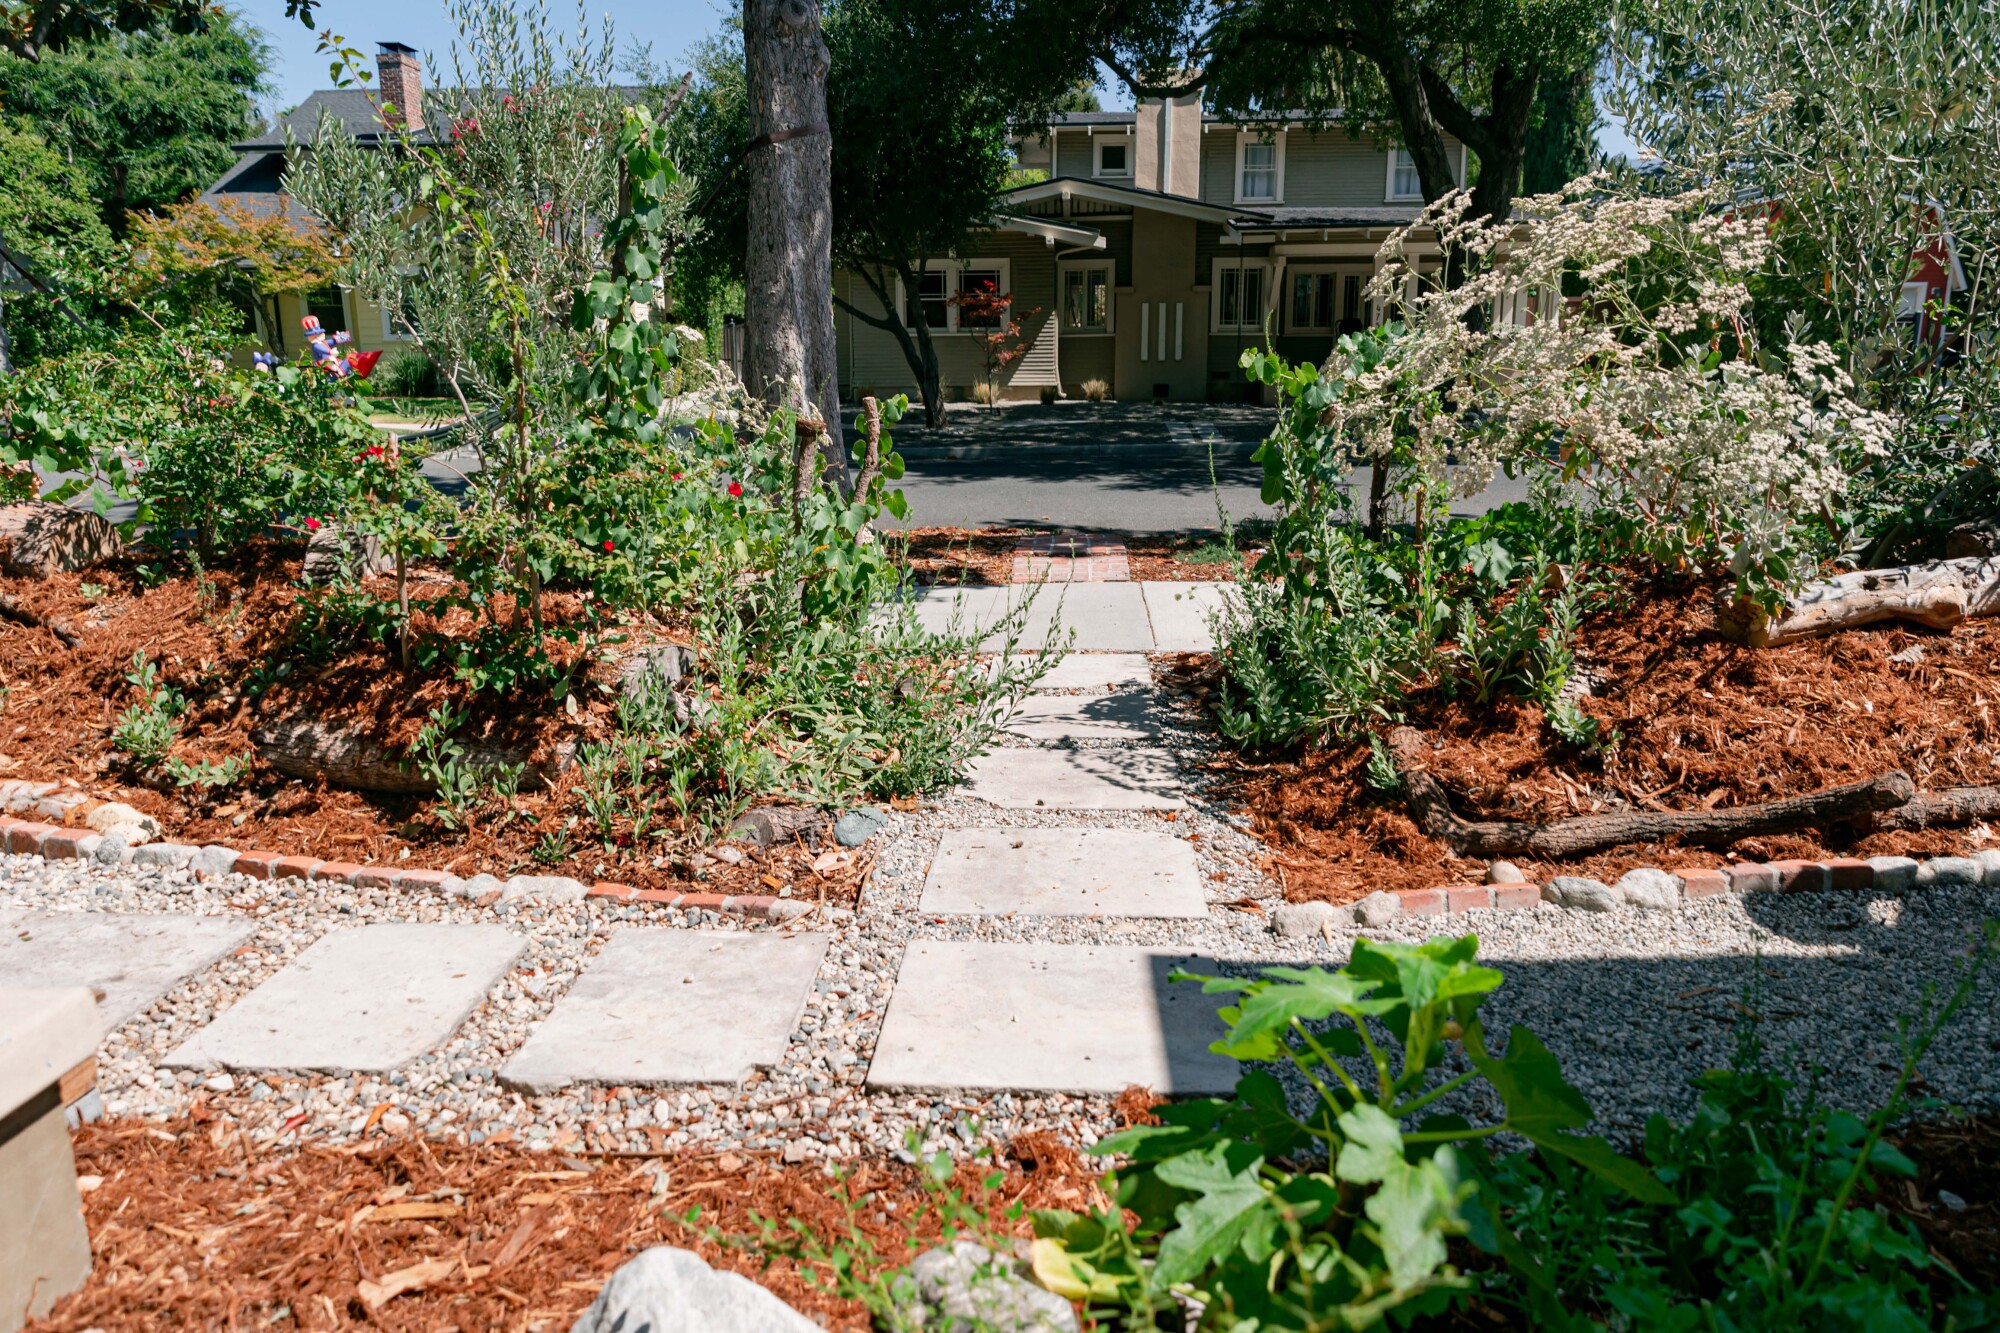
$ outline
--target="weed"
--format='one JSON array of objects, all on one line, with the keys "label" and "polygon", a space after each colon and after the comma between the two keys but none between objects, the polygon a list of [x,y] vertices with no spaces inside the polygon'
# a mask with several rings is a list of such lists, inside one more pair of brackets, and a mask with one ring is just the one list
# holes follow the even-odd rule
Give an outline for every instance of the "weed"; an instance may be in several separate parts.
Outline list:
[{"label": "weed", "polygon": [[111,734],[112,744],[128,756],[135,767],[146,768],[160,762],[179,739],[181,729],[178,719],[185,708],[185,702],[179,693],[163,683],[156,666],[141,649],[135,653],[125,678],[139,694],[139,699],[118,715]]},{"label": "weed", "polygon": [[220,761],[199,760],[188,761],[167,757],[160,761],[161,771],[181,789],[197,788],[204,793],[237,785],[250,775],[254,767],[254,757],[248,754],[227,757]]},{"label": "weed", "polygon": [[470,827],[481,807],[495,801],[505,806],[501,824],[512,818],[511,799],[518,792],[525,766],[517,764],[475,764],[469,760],[466,748],[451,735],[466,722],[466,714],[445,703],[432,709],[407,753],[420,774],[435,786],[439,823],[454,831]]}]

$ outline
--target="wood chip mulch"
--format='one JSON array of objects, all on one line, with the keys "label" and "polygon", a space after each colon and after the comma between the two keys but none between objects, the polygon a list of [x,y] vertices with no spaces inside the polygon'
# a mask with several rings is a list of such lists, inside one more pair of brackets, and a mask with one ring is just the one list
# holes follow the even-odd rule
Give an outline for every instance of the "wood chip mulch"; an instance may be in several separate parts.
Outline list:
[{"label": "wood chip mulch", "polygon": [[[1636,586],[1629,604],[1588,621],[1579,634],[1575,652],[1598,682],[1580,706],[1622,737],[1614,754],[1601,760],[1581,754],[1549,732],[1539,707],[1502,697],[1485,706],[1421,689],[1406,704],[1407,719],[1440,746],[1430,762],[1463,816],[1545,821],[1615,809],[1725,808],[1795,795],[1900,769],[1922,790],[2000,783],[2000,619],[1968,620],[1948,633],[1891,622],[1772,649],[1750,650],[1715,633],[1713,587],[1653,584]],[[1423,834],[1396,800],[1378,795],[1364,781],[1366,745],[1343,745],[1282,758],[1220,756],[1212,765],[1227,795],[1243,804],[1271,851],[1267,865],[1292,900],[1350,901],[1376,889],[1423,888],[1480,877],[1486,862],[1458,857]],[[1831,829],[1741,841],[1731,851],[1739,859],[1958,854],[1986,844],[1966,828],[1877,834]],[[1535,881],[1563,873],[1615,877],[1638,863],[1674,868],[1722,865],[1728,858],[1713,850],[1654,845],[1620,849],[1572,862],[1516,862]],[[1217,686],[1212,660],[1181,658],[1170,677],[1197,706],[1207,707]]]},{"label": "wood chip mulch", "polygon": [[[410,1136],[263,1154],[224,1120],[161,1123],[129,1121],[86,1126],[74,1140],[95,1264],[86,1285],[29,1328],[36,1333],[81,1333],[85,1330],[343,1329],[567,1331],[611,1272],[641,1249],[658,1244],[696,1249],[710,1264],[742,1273],[839,1333],[862,1333],[870,1326],[863,1307],[825,1291],[824,1276],[781,1258],[766,1265],[754,1246],[760,1218],[803,1226],[823,1245],[865,1234],[885,1265],[899,1265],[940,1237],[940,1216],[915,1167],[885,1159],[847,1163],[843,1173],[732,1153],[584,1159],[499,1146],[459,1147]],[[1010,1206],[1087,1208],[1102,1203],[1097,1166],[1046,1134],[1030,1134],[1010,1144],[985,1207],[1000,1227],[1025,1233],[1025,1215],[1009,1223],[1003,1214]],[[952,1186],[974,1201],[993,1166],[960,1165]]]}]

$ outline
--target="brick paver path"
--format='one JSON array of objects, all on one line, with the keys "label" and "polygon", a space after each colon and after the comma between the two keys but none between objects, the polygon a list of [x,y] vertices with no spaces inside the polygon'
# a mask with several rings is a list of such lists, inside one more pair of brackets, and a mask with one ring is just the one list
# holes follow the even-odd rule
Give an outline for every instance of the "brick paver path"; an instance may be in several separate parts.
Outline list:
[{"label": "brick paver path", "polygon": [[1010,581],[1015,584],[1050,582],[1130,582],[1131,577],[1126,546],[1117,537],[1076,532],[1052,532],[1025,538],[1015,547]]}]

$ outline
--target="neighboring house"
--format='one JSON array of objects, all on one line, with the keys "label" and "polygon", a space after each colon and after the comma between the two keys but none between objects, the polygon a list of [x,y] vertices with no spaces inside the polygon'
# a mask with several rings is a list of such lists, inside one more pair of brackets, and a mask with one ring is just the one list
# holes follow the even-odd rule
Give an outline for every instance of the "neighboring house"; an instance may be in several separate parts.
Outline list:
[{"label": "neighboring house", "polygon": [[[1375,322],[1362,301],[1382,240],[1423,208],[1417,174],[1405,151],[1339,127],[1310,131],[1297,119],[1281,128],[1239,127],[1204,113],[1197,98],[1142,102],[1136,111],[1069,113],[1018,140],[1019,165],[1046,173],[1047,179],[1010,190],[972,253],[928,266],[914,299],[924,302],[948,395],[963,398],[984,375],[980,330],[962,327],[952,296],[978,289],[1010,293],[1016,310],[1042,312],[1023,321],[1024,354],[1002,375],[1002,397],[1033,398],[1050,385],[1077,397],[1086,381],[1103,380],[1117,399],[1242,400],[1253,389],[1238,370],[1239,353],[1273,333],[1278,350],[1295,359],[1323,360],[1339,333]],[[836,310],[842,394],[915,389],[907,364],[892,335]],[[862,278],[842,271],[835,278],[838,295],[873,314],[881,307]],[[886,284],[906,303],[913,298],[892,276]],[[1462,182],[1466,167],[1465,149],[1453,143]]]},{"label": "neighboring house", "polygon": [[[379,93],[353,88],[315,91],[264,134],[234,146],[243,156],[200,197],[207,200],[229,200],[260,213],[281,213],[304,227],[313,220],[283,188],[287,163],[287,133],[299,144],[310,144],[327,118],[360,143],[380,145],[390,137],[376,99],[394,106],[420,144],[433,142],[424,120],[421,64],[414,49],[398,43],[381,43],[377,55]],[[346,287],[333,284],[313,292],[283,293],[277,299],[277,328],[270,328],[262,311],[245,333],[287,356],[303,349],[302,317],[314,314],[327,332],[346,331],[352,335],[352,350],[391,352],[408,344],[384,310]]]}]

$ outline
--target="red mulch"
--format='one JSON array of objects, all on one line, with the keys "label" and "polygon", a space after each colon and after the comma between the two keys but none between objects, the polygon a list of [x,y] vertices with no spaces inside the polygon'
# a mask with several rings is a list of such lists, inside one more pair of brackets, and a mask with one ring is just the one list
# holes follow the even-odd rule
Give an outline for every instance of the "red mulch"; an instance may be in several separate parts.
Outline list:
[{"label": "red mulch", "polygon": [[[143,650],[187,701],[176,758],[220,760],[252,751],[251,732],[266,720],[296,716],[352,726],[393,747],[412,742],[432,706],[448,701],[470,710],[471,724],[460,734],[546,760],[557,746],[610,737],[615,727],[615,695],[597,687],[611,673],[594,664],[575,687],[576,715],[546,692],[472,693],[443,667],[405,677],[380,645],[365,645],[314,663],[294,642],[306,596],[297,584],[298,548],[262,547],[231,569],[212,571],[203,583],[183,574],[150,587],[129,561],[40,581],[0,580],[0,587],[43,616],[66,619],[84,633],[73,650],[48,629],[0,619],[0,697],[9,731],[0,742],[0,776],[73,781],[99,799],[125,801],[159,819],[169,839],[190,843],[215,842],[367,864],[390,863],[470,874],[548,873],[666,888],[740,894],[790,892],[801,899],[852,902],[870,865],[852,856],[821,874],[810,868],[831,840],[751,852],[740,865],[717,864],[693,880],[673,839],[620,839],[605,850],[569,782],[516,797],[511,821],[484,815],[469,829],[447,830],[428,809],[428,798],[357,792],[285,778],[261,765],[248,783],[209,796],[142,786],[109,741],[115,716],[137,697],[124,678],[135,652]],[[418,615],[420,634],[463,636],[477,625],[470,613],[454,609],[440,622]],[[558,833],[575,816],[568,857],[538,862],[532,856],[543,836]],[[547,599],[552,624],[574,623],[583,609],[573,595]],[[672,637],[672,627],[648,624],[624,627],[637,642]],[[290,666],[259,698],[245,687],[282,664]],[[412,596],[435,595],[439,585],[416,584]],[[578,651],[551,638],[552,654]]]},{"label": "red mulch", "polygon": [[[1431,764],[1465,816],[1545,821],[1616,808],[1724,808],[1798,794],[1902,769],[1921,790],[2000,783],[2000,619],[1969,620],[1947,633],[1892,622],[1773,649],[1752,650],[1723,640],[1714,630],[1713,587],[1638,586],[1629,605],[1591,619],[1578,634],[1577,655],[1603,681],[1582,707],[1623,738],[1615,753],[1601,761],[1579,754],[1548,731],[1538,707],[1505,699],[1483,706],[1425,689],[1408,700],[1408,720],[1442,745]],[[1453,856],[1361,780],[1368,748],[1350,744],[1279,761],[1224,761],[1225,787],[1250,810],[1289,898],[1349,901],[1377,889],[1423,888],[1480,876],[1486,863]],[[1831,829],[1791,836],[1742,840],[1730,851],[1744,860],[1887,854],[1943,855],[1980,845],[1965,828],[1874,835]],[[1575,861],[1518,863],[1536,881],[1561,872],[1611,876],[1640,863],[1672,867],[1721,865],[1727,858],[1711,850],[1648,844]],[[1184,659],[1176,675],[1197,701],[1211,697],[1215,685],[1207,659]],[[1914,645],[1924,654],[1914,665],[1889,660]]]},{"label": "red mulch", "polygon": [[[873,1242],[881,1264],[899,1265],[940,1236],[940,1216],[915,1167],[888,1159],[844,1163],[842,1175],[734,1153],[582,1159],[494,1146],[456,1146],[409,1137],[279,1153],[260,1153],[226,1122],[121,1122],[85,1127],[75,1138],[79,1175],[101,1179],[83,1198],[95,1262],[87,1285],[30,1328],[36,1333],[78,1333],[82,1330],[335,1329],[362,1325],[399,1330],[567,1330],[611,1271],[647,1245],[694,1248],[712,1265],[743,1273],[840,1333],[865,1333],[870,1324],[862,1307],[823,1290],[824,1275],[781,1259],[767,1266],[746,1242],[760,1236],[758,1217],[803,1226],[824,1246],[848,1238],[850,1223]],[[985,1210],[1002,1229],[1026,1234],[1025,1213],[1010,1224],[1005,1208],[1102,1206],[1098,1168],[1047,1135],[1024,1135],[1009,1147]],[[992,1166],[960,1165],[952,1185],[970,1202],[981,1200],[980,1179]],[[381,1296],[395,1274],[426,1278],[403,1294]]]}]

